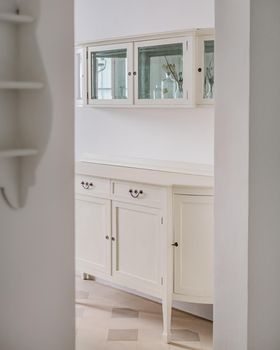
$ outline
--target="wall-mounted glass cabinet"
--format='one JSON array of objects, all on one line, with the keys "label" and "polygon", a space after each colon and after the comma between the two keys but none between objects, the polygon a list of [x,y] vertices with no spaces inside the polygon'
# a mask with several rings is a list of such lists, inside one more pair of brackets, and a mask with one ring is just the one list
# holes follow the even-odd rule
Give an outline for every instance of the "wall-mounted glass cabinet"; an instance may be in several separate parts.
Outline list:
[{"label": "wall-mounted glass cabinet", "polygon": [[[149,106],[168,107],[172,106],[187,107],[194,107],[200,104],[212,104],[214,100],[214,39],[212,31],[208,32],[204,30],[191,30],[181,34],[167,34],[120,39],[93,44],[83,45],[83,50],[86,50],[87,54],[81,54],[80,47],[77,51],[77,60],[76,76],[76,97],[78,104],[83,103],[90,106],[109,106],[114,107],[136,106],[140,107]],[[86,67],[86,78],[83,77],[83,67]],[[81,63],[81,59],[87,60],[86,64]]]},{"label": "wall-mounted glass cabinet", "polygon": [[110,45],[90,47],[88,49],[88,88],[89,94],[88,98],[89,104],[103,105],[114,104],[132,104],[133,100],[133,82],[132,78],[133,60],[133,44],[118,44],[116,45]]},{"label": "wall-mounted glass cabinet", "polygon": [[214,104],[214,92],[215,84],[214,86],[215,81],[214,76],[215,71],[214,60],[214,48],[215,44],[213,36],[201,36],[198,40],[197,68],[197,86],[198,104]]}]

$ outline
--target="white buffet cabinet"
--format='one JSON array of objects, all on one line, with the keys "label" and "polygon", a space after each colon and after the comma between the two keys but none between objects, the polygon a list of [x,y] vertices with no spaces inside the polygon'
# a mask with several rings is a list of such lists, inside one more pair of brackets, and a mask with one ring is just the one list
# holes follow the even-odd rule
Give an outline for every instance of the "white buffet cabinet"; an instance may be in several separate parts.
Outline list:
[{"label": "white buffet cabinet", "polygon": [[212,170],[209,166],[168,162],[120,159],[104,159],[87,155],[84,159],[76,164],[76,268],[79,273],[86,273],[121,286],[162,299],[163,309],[163,334],[166,341],[170,341],[171,314],[172,301],[176,300],[197,303],[211,304],[213,300],[213,179]]}]

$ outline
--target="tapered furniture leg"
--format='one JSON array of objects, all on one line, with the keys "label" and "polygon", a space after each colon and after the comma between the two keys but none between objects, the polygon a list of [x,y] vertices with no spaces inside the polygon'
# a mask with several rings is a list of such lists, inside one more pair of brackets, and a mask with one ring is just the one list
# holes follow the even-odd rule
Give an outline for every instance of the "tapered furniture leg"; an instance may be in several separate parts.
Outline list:
[{"label": "tapered furniture leg", "polygon": [[172,306],[172,296],[171,294],[169,295],[165,295],[162,302],[163,316],[163,339],[165,343],[170,343],[171,341],[171,326]]}]

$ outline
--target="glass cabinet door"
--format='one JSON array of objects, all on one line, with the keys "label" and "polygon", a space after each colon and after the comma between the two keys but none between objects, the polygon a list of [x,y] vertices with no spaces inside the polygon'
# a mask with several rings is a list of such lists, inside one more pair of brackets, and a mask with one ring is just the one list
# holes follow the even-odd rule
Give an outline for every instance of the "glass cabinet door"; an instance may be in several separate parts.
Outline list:
[{"label": "glass cabinet door", "polygon": [[105,47],[94,47],[89,49],[89,104],[128,104],[132,103],[132,59],[132,44],[108,45]]},{"label": "glass cabinet door", "polygon": [[198,85],[199,89],[198,94],[200,98],[199,103],[206,104],[214,104],[214,90],[215,86],[214,75],[215,71],[214,60],[214,49],[215,43],[213,37],[204,37],[200,38],[199,45],[199,51],[198,56],[199,54],[198,62],[199,60],[198,71],[198,81],[199,81]]},{"label": "glass cabinet door", "polygon": [[75,89],[76,105],[81,106],[84,104],[85,100],[86,89],[85,88],[85,52],[86,52],[84,48],[78,48],[77,50],[76,48],[75,63]]},{"label": "glass cabinet door", "polygon": [[135,102],[139,104],[182,104],[187,102],[188,98],[188,92],[191,81],[191,64],[189,52],[189,41],[185,38],[180,38],[176,39],[170,39],[149,41],[135,44],[135,59],[136,57],[135,67],[138,71],[133,74],[138,74],[138,79],[135,83],[136,97]]}]

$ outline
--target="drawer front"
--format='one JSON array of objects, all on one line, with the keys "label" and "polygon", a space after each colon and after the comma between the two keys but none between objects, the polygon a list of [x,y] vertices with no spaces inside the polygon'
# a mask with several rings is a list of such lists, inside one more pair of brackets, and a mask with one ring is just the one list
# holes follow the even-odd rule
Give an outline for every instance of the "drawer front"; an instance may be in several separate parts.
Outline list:
[{"label": "drawer front", "polygon": [[76,193],[85,195],[98,196],[96,197],[109,198],[110,196],[110,180],[84,175],[76,175],[75,188]]},{"label": "drawer front", "polygon": [[113,199],[120,201],[124,201],[126,202],[158,208],[162,208],[164,206],[164,202],[165,192],[163,188],[155,186],[152,186],[140,183],[127,182],[117,181],[112,181],[112,195]]}]

